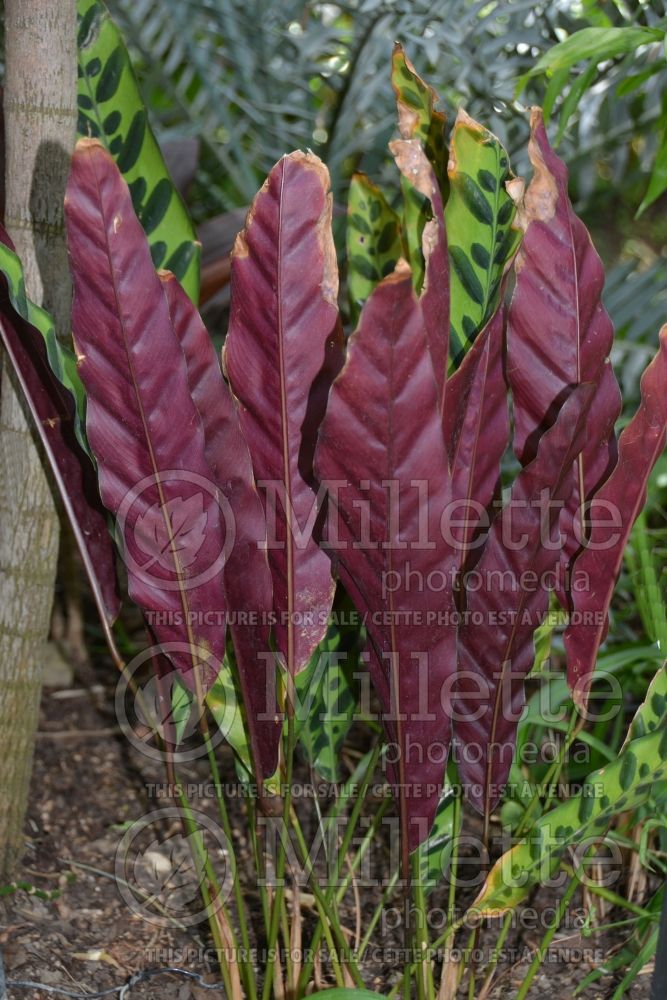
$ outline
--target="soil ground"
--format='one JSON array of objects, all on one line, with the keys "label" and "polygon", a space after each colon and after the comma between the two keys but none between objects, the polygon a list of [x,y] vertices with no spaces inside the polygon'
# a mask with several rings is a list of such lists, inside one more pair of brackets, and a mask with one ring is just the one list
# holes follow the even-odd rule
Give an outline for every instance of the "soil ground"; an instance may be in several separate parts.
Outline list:
[{"label": "soil ground", "polygon": [[[115,673],[103,660],[82,685],[80,677],[72,688],[44,689],[23,863],[17,877],[43,892],[60,891],[56,899],[45,899],[20,889],[0,899],[0,948],[8,980],[31,981],[86,994],[122,984],[129,975],[152,967],[177,966],[201,974],[207,982],[218,981],[205,926],[160,926],[147,920],[144,908],[127,904],[113,875],[119,845],[130,822],[170,804],[156,797],[155,786],[164,781],[162,766],[130,745],[120,729],[114,710]],[[576,925],[583,901],[575,899],[569,919],[556,937],[549,958],[534,981],[530,999],[570,1000],[583,977],[622,943],[624,933],[583,939]],[[531,902],[530,919],[520,920],[508,938],[497,984],[490,996],[496,1000],[513,997],[542,933],[538,919],[558,902],[543,889]],[[396,966],[390,954],[402,944],[399,930],[387,932],[363,967],[368,988],[385,994],[396,980]],[[196,1000],[224,994],[203,989],[195,983],[164,975],[131,988],[129,999]],[[239,868],[246,898],[259,901],[249,865],[248,824],[242,800],[229,801],[234,836],[241,845]],[[365,929],[382,890],[362,888],[359,924]],[[160,880],[160,847],[155,838],[147,846],[149,891],[151,878]],[[42,989],[8,987],[8,1000],[45,1000],[50,995]],[[638,999],[650,996],[651,969],[647,968],[635,981],[628,996]],[[615,982],[609,977],[580,994],[586,1000],[610,997]],[[223,745],[219,753],[224,781],[235,782],[231,753]],[[357,917],[353,900],[341,911],[343,923],[354,931]],[[201,760],[184,766],[188,780],[204,778]],[[378,846],[379,867],[389,862],[390,835]],[[482,933],[481,948],[491,948],[499,924]],[[446,907],[446,890],[437,890],[430,899],[434,909]],[[202,801],[202,812],[212,814],[213,802]],[[299,803],[304,816],[312,811],[312,803]],[[324,969],[320,986],[333,985]],[[139,880],[148,871],[140,865],[134,874]],[[302,904],[308,900],[307,887],[303,891]],[[616,919],[613,910],[605,920]]]}]

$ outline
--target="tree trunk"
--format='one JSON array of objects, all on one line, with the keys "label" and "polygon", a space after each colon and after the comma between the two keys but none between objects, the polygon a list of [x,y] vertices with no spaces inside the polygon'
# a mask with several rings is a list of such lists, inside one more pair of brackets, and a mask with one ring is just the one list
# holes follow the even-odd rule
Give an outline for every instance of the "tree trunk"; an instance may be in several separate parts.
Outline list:
[{"label": "tree trunk", "polygon": [[[22,831],[28,794],[39,705],[44,648],[49,629],[58,549],[58,520],[50,486],[19,388],[5,363],[0,394],[0,769],[0,880],[9,874],[22,853]],[[52,312],[59,336],[69,335],[70,289],[63,229],[63,200],[76,129],[76,0],[5,0],[6,71],[4,101],[6,140],[6,225],[24,266],[28,296]]]}]

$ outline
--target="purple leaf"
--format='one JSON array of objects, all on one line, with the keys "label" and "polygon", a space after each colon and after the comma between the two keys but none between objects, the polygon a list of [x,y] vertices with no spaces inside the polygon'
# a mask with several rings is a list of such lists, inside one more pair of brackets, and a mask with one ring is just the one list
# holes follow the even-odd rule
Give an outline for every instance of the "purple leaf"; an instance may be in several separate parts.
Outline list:
[{"label": "purple leaf", "polygon": [[661,329],[659,351],[643,374],[640,385],[641,401],[637,412],[620,436],[618,461],[611,475],[596,494],[592,506],[593,527],[585,549],[575,561],[573,573],[573,597],[574,609],[564,639],[568,662],[568,682],[575,701],[581,707],[585,706],[598,650],[606,631],[608,610],[622,562],[623,552],[633,525],[645,502],[648,479],[652,469],[665,447],[667,419],[667,325]]},{"label": "purple leaf", "polygon": [[450,499],[450,483],[433,368],[427,347],[422,311],[414,295],[408,265],[400,260],[394,273],[376,287],[361,312],[359,327],[350,340],[346,364],[334,384],[315,457],[316,474],[330,491],[326,541],[343,584],[367,624],[371,675],[380,700],[386,732],[398,758],[392,773],[401,819],[404,874],[407,854],[426,837],[437,807],[450,740],[448,688],[456,666],[456,631],[448,617],[454,610],[452,591],[454,552],[443,544],[440,521]]},{"label": "purple leaf", "polygon": [[489,526],[492,502],[500,496],[500,464],[509,441],[509,418],[506,387],[503,371],[503,343],[505,312],[502,304],[466,354],[461,365],[448,381],[446,403],[443,416],[443,425],[452,474],[453,514],[451,531],[456,543],[459,568],[471,569],[479,557],[481,545]]},{"label": "purple leaf", "polygon": [[317,156],[296,152],[279,160],[252,204],[244,231],[237,237],[232,260],[232,300],[230,325],[222,360],[233,391],[240,402],[239,414],[266,514],[268,530],[268,558],[273,580],[274,608],[278,619],[274,632],[277,646],[292,674],[302,669],[325,632],[334,590],[329,560],[313,538],[318,521],[317,497],[312,468],[312,456],[331,381],[342,362],[341,332],[337,307],[338,273],[331,229],[332,204],[328,172]]},{"label": "purple leaf", "polygon": [[162,271],[160,275],[167,298],[172,324],[185,355],[189,387],[203,424],[205,455],[215,481],[229,505],[234,525],[234,542],[222,569],[226,601],[231,617],[230,625],[253,754],[259,776],[266,778],[275,773],[281,728],[275,698],[275,661],[270,654],[269,623],[272,607],[272,582],[265,549],[266,524],[262,505],[255,487],[249,451],[241,431],[237,410],[207,331],[196,308],[173,275]]},{"label": "purple leaf", "polygon": [[[146,614],[148,623],[160,643],[176,643],[167,652],[190,686],[207,688],[216,676],[225,651],[225,603],[221,573],[227,540],[218,494],[206,456],[202,421],[190,395],[185,357],[172,328],[167,302],[144,233],[133,211],[129,190],[110,156],[96,140],[80,140],[75,151],[65,204],[65,213],[74,286],[73,329],[80,375],[87,391],[87,436],[97,460],[101,499],[114,518],[127,569],[130,595]],[[152,539],[159,553],[145,554],[146,538]],[[190,545],[179,534],[179,524],[192,532]],[[207,519],[201,541],[202,514]]]},{"label": "purple leaf", "polygon": [[585,446],[572,470],[573,490],[562,515],[563,551],[561,561],[561,584],[556,590],[566,610],[571,602],[566,577],[588,531],[586,504],[613,468],[617,453],[614,426],[621,409],[620,392],[608,358],[613,340],[613,326],[601,302],[604,270],[585,226],[573,211],[567,192],[568,170],[550,148],[539,108],[531,109],[531,138],[528,152],[535,171],[518,217],[525,234],[515,262],[516,286],[508,315],[508,350],[507,373],[513,396],[514,450],[524,466],[534,458],[542,432],[551,426],[565,399],[576,385],[587,382],[596,384]]},{"label": "purple leaf", "polygon": [[535,459],[518,476],[508,503],[493,524],[482,555],[467,586],[467,619],[459,631],[459,658],[456,691],[454,725],[459,772],[470,802],[487,817],[498,801],[511,765],[518,721],[524,702],[524,678],[532,667],[534,655],[533,635],[548,610],[549,593],[548,578],[559,561],[560,543],[557,530],[561,503],[569,498],[573,483],[570,469],[587,436],[586,424],[594,388],[584,384],[570,394],[553,426],[542,436]]},{"label": "purple leaf", "polygon": [[162,505],[157,503],[138,516],[135,523],[135,537],[138,548],[150,558],[143,564],[142,569],[147,572],[154,564],[169,570],[173,563],[174,554],[178,554],[180,564],[183,569],[189,568],[195,561],[204,541],[207,517],[201,494],[195,494],[187,499],[176,496]]}]

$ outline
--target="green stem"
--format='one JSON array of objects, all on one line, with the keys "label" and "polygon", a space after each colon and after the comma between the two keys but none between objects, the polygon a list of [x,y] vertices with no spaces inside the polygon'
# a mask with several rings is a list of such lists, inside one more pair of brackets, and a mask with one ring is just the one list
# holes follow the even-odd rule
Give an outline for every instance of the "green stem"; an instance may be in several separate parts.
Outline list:
[{"label": "green stem", "polygon": [[[350,815],[340,847],[337,852],[333,875],[325,893],[326,909],[328,909],[335,898],[343,862],[355,833],[357,825],[369,787],[382,751],[382,745],[378,742],[374,747],[365,770],[361,786]],[[299,982],[299,988],[303,990],[308,982],[312,973],[314,957],[321,942],[324,931],[324,926],[321,918],[315,929],[308,953],[308,959],[304,964]],[[337,819],[341,812],[346,798],[342,795],[336,805],[335,809],[332,813],[331,819]]]},{"label": "green stem", "polygon": [[[292,691],[288,690],[286,699],[287,719],[286,784],[285,788],[282,821],[283,827],[277,848],[276,869],[276,889],[272,903],[267,944],[267,969],[262,994],[262,1000],[269,1000],[273,981],[273,956],[276,950],[280,925],[286,867],[286,839],[290,820],[293,767],[295,746],[294,700]],[[290,676],[288,683],[293,683]]]},{"label": "green stem", "polygon": [[[558,782],[564,765],[566,756],[584,721],[578,717],[575,707],[571,713],[565,738],[560,748],[558,755],[548,771],[544,783],[548,787]],[[516,829],[515,836],[519,839],[532,825],[533,816],[540,802],[540,796],[536,794],[531,801]],[[542,812],[548,809],[554,797],[550,792],[545,801]]]},{"label": "green stem", "polygon": [[376,834],[384,816],[388,810],[390,805],[390,800],[386,798],[375,815],[355,855],[350,864],[348,873],[344,877],[337,891],[336,896],[337,902],[341,902],[350,886],[353,876],[372,842]]},{"label": "green stem", "polygon": [[270,917],[270,909],[268,896],[265,883],[265,868],[263,852],[259,840],[257,824],[257,813],[255,801],[251,798],[248,799],[248,814],[250,829],[250,838],[255,870],[259,876],[258,881],[258,885],[263,915],[264,927],[268,928]]},{"label": "green stem", "polygon": [[[359,972],[355,958],[348,945],[343,934],[337,912],[331,905],[332,901],[327,894],[323,893],[315,874],[301,827],[295,817],[294,830],[296,835],[300,861],[306,870],[311,887],[316,900],[320,920],[318,926],[322,925],[334,966],[338,958],[339,953],[348,968],[357,986],[363,990],[364,984]],[[310,971],[304,983],[304,972],[308,969],[312,969],[314,951],[309,956],[309,963],[305,964],[299,982],[299,992],[304,989],[310,977]],[[334,945],[332,934],[335,938],[337,949]],[[320,937],[316,946],[319,947]]]},{"label": "green stem", "polygon": [[233,835],[225,800],[222,791],[221,778],[207,722],[201,726],[214,785],[216,801],[224,833],[234,866],[234,895],[241,939],[244,951],[244,959],[240,963],[242,976],[249,1000],[257,1000],[257,985],[255,975],[254,964],[251,959],[251,946],[245,910],[245,906],[239,878],[237,874],[233,845]]},{"label": "green stem", "polygon": [[451,926],[454,922],[456,903],[456,883],[458,868],[458,833],[460,825],[461,801],[460,794],[456,796],[453,805],[453,815],[452,822],[455,835],[452,847],[452,851],[450,863],[450,879],[448,895],[447,914],[447,925]]},{"label": "green stem", "polygon": [[575,874],[571,880],[559,904],[553,921],[543,936],[542,940],[517,993],[515,1000],[525,1000],[533,980],[542,963],[553,938],[560,925],[572,898],[580,883],[579,877]]},{"label": "green stem", "polygon": [[388,884],[385,888],[382,896],[374,911],[373,915],[359,946],[358,953],[358,960],[361,962],[376,926],[379,921],[383,911],[397,884],[399,879],[399,872],[398,868],[392,875]]},{"label": "green stem", "polygon": [[464,958],[464,966],[467,965],[469,969],[468,996],[468,1000],[474,1000],[476,976],[476,966],[473,960],[473,953],[477,942],[478,928],[475,927],[471,930],[466,947]]},{"label": "green stem", "polygon": [[[204,848],[200,830],[194,818],[189,800],[181,784],[177,779],[174,762],[175,735],[171,730],[170,724],[165,723],[165,730],[160,740],[160,744],[166,754],[165,763],[167,780],[173,804],[180,806],[181,820],[195,863],[196,870],[206,872],[206,879],[200,882],[200,891],[205,908],[211,932],[216,948],[225,987],[231,992],[232,987],[227,945],[223,940],[216,916],[218,909],[222,914],[230,931],[234,953],[238,952],[234,929],[221,897],[221,888],[207,852]],[[159,697],[164,711],[170,703],[161,675],[152,657],[158,684]],[[216,900],[220,900],[217,910],[213,909],[209,885],[213,887]],[[200,719],[201,732],[208,732],[203,710]],[[195,671],[195,680],[198,685],[198,679]],[[203,702],[199,699],[200,711]]]},{"label": "green stem", "polygon": [[[450,938],[453,938],[460,929],[465,924],[465,917],[462,917],[456,922],[450,925],[436,941],[432,944],[432,950],[436,951],[446,945]],[[404,979],[411,977],[413,971],[411,963],[408,963],[403,971],[402,976],[392,989],[387,996],[386,1000],[392,1000],[403,986]]]},{"label": "green stem", "polygon": [[[625,909],[639,917],[646,917],[651,915],[650,912],[629,900],[615,893],[606,887],[590,883],[586,887],[589,891],[615,906]],[[563,861],[560,866],[572,877],[576,877],[576,873],[573,868]]]},{"label": "green stem", "polygon": [[[228,950],[222,938],[213,907],[209,884],[213,887],[216,900],[221,897],[221,889],[209,859],[207,850],[203,850],[199,841],[200,831],[192,814],[190,802],[179,784],[178,796],[182,812],[184,825],[188,833],[188,841],[193,851],[197,854],[196,863],[198,868],[206,872],[206,879],[201,881],[200,890],[204,902],[209,924],[219,959],[222,978],[229,996],[233,996],[229,967]],[[223,915],[229,927],[233,942],[233,950],[237,949],[232,925],[223,903],[217,907]]]},{"label": "green stem", "polygon": [[416,971],[418,1000],[434,1000],[435,994],[431,958],[425,895],[421,876],[419,851],[414,851],[412,858],[412,882],[414,902],[415,920],[413,930],[415,956],[419,966]]},{"label": "green stem", "polygon": [[513,911],[509,911],[506,915],[499,935],[496,941],[489,961],[484,972],[484,979],[480,994],[483,996],[488,988],[493,976],[504,944],[512,924]]}]

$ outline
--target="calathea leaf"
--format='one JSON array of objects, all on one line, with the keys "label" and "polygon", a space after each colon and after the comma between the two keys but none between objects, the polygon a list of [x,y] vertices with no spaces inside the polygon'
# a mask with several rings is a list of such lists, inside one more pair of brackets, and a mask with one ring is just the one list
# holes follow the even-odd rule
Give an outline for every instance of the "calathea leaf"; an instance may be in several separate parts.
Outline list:
[{"label": "calathea leaf", "polygon": [[447,256],[447,243],[441,194],[434,171],[429,162],[419,141],[402,139],[390,143],[390,148],[405,182],[431,204],[431,217],[423,226],[421,233],[424,273],[419,299],[428,346],[433,366],[440,410],[444,407],[449,344],[449,274]]},{"label": "calathea leaf", "polygon": [[377,286],[364,307],[358,328],[350,340],[346,364],[333,386],[316,453],[315,466],[319,480],[330,489],[326,541],[343,585],[366,622],[370,673],[382,707],[383,721],[395,757],[391,773],[401,819],[403,876],[407,878],[408,854],[427,836],[439,801],[450,738],[448,686],[456,667],[456,631],[449,617],[454,610],[451,581],[455,555],[442,541],[440,521],[450,499],[451,490],[437,394],[420,305],[413,292],[409,266],[402,260],[394,273]]},{"label": "calathea leaf", "polygon": [[[391,77],[397,104],[399,134],[403,140],[414,141],[421,144],[435,175],[441,196],[447,192],[446,162],[447,154],[444,139],[445,115],[435,110],[438,97],[435,91],[422,80],[405,54],[400,44],[396,43],[393,51]],[[424,227],[429,218],[429,205],[422,190],[413,184],[405,175],[400,179],[403,196],[403,232],[405,248],[412,270],[414,289],[420,292],[424,276],[424,261],[422,251],[422,238]]]},{"label": "calathea leaf", "polygon": [[[221,503],[205,453],[203,424],[191,397],[184,354],[172,327],[167,302],[142,229],[134,213],[129,190],[110,155],[97,140],[80,140],[75,151],[64,207],[74,288],[73,333],[81,378],[87,391],[87,436],[97,462],[101,500],[116,519],[117,532],[128,572],[129,594],[146,614],[147,622],[160,643],[170,642],[169,656],[191,688],[204,689],[214,680],[225,652],[225,605],[221,570],[225,556],[226,534]],[[177,500],[189,504],[200,495],[206,518],[205,536],[195,555],[183,566],[173,519]],[[159,561],[141,549],[148,535],[164,555]]]},{"label": "calathea leaf", "polygon": [[393,270],[402,253],[401,229],[399,217],[389,205],[380,189],[363,173],[355,173],[351,180],[348,198],[347,231],[347,279],[349,294],[351,320],[356,325],[361,308],[376,285]]},{"label": "calathea leaf", "polygon": [[[241,431],[236,405],[222,374],[220,364],[200,315],[179,283],[171,274],[162,272],[160,276],[167,299],[172,326],[185,356],[189,389],[202,422],[204,433],[204,452],[215,483],[227,502],[234,524],[233,541],[222,568],[226,605],[230,614],[230,628],[256,772],[260,777],[269,778],[276,769],[280,729],[275,696],[275,662],[270,652],[269,623],[272,606],[272,582],[265,549],[266,525],[263,508],[255,486],[249,450]],[[216,683],[220,682],[230,665],[225,661]],[[202,502],[200,495],[191,498],[187,503]]]},{"label": "calathea leaf", "polygon": [[525,234],[516,259],[516,285],[508,316],[508,375],[513,397],[515,454],[525,466],[536,454],[541,433],[550,425],[571,388],[583,382],[593,382],[597,387],[591,406],[587,441],[572,470],[573,491],[561,519],[563,549],[560,566],[563,583],[556,590],[566,611],[571,601],[566,581],[573,560],[587,534],[586,505],[612,469],[616,456],[614,425],[622,407],[620,393],[609,359],[614,330],[601,300],[605,272],[584,225],[574,213],[567,192],[567,169],[550,148],[540,110],[532,109],[529,152],[534,171],[518,220]]},{"label": "calathea leaf", "polygon": [[186,208],[168,173],[160,149],[152,131],[123,39],[102,0],[77,0],[79,20],[78,37],[79,80],[78,84],[79,136],[97,138],[111,154],[129,185],[134,207],[148,237],[155,266],[173,271],[192,299],[197,300],[199,289],[200,248]]},{"label": "calathea leaf", "polygon": [[516,206],[523,192],[523,182],[511,174],[507,153],[494,135],[471,118],[461,109],[458,113],[451,138],[448,168],[450,191],[445,212],[451,275],[451,336],[450,353],[454,363],[458,364],[496,309],[499,301],[502,276],[512,259],[521,239],[521,233],[514,225]]},{"label": "calathea leaf", "polygon": [[665,725],[667,721],[667,660],[664,660],[661,664],[648,687],[644,700],[635,713],[624,742],[624,747],[632,741]]},{"label": "calathea leaf", "polygon": [[524,703],[524,679],[534,664],[534,634],[549,609],[548,574],[553,572],[559,558],[558,523],[561,502],[568,499],[572,486],[571,467],[585,440],[587,416],[594,389],[587,385],[578,387],[566,401],[554,426],[542,437],[535,460],[518,475],[508,503],[492,525],[483,552],[472,577],[464,581],[467,590],[467,618],[459,631],[459,653],[455,706],[455,735],[459,772],[469,800],[487,818],[498,801],[511,766],[518,722]]},{"label": "calathea leaf", "polygon": [[661,727],[627,744],[615,760],[589,775],[579,793],[561,803],[538,820],[528,837],[514,846],[495,863],[479,895],[469,910],[469,917],[496,916],[517,906],[537,884],[551,878],[568,845],[582,845],[588,837],[590,846],[603,835],[611,819],[621,811],[632,811],[648,799],[655,783],[667,778],[667,727]]},{"label": "calathea leaf", "polygon": [[393,49],[391,78],[397,105],[399,131],[401,138],[409,140],[414,138],[420,141],[437,178],[442,195],[446,197],[447,187],[447,151],[444,137],[446,118],[444,114],[435,109],[439,98],[435,90],[421,78],[406,55],[400,43],[396,42]]},{"label": "calathea leaf", "polygon": [[459,824],[455,822],[456,811],[455,806],[455,798],[458,793],[451,785],[445,782],[437,809],[434,821],[428,836],[418,847],[420,880],[424,892],[430,893],[441,884],[444,879],[451,857],[454,843],[460,832],[460,809],[459,814]]},{"label": "calathea leaf", "polygon": [[49,315],[26,298],[21,265],[13,250],[10,238],[0,224],[1,297],[0,336],[32,415],[77,542],[100,616],[107,630],[120,611],[113,546],[105,512],[100,501],[93,465],[77,439],[74,399],[54,373],[49,362],[49,341],[53,350],[58,350],[53,325]]},{"label": "calathea leaf", "polygon": [[620,436],[617,462],[611,474],[595,495],[592,504],[592,527],[586,547],[574,562],[572,595],[573,611],[564,639],[568,663],[568,681],[576,704],[585,705],[591,676],[599,647],[606,633],[607,615],[626,544],[633,524],[645,501],[648,478],[655,463],[665,448],[667,421],[667,325],[662,328],[658,353],[644,373],[640,384],[641,402],[638,410]]},{"label": "calathea leaf", "polygon": [[457,552],[457,564],[460,569],[472,569],[479,555],[484,536],[490,524],[492,503],[500,496],[501,460],[508,445],[509,435],[509,416],[503,368],[503,353],[505,310],[502,304],[475,342],[458,369],[447,381],[446,400],[443,416],[443,428],[452,472],[453,516],[451,520],[451,530]]},{"label": "calathea leaf", "polygon": [[298,701],[297,714],[297,736],[313,768],[327,781],[336,782],[340,780],[340,754],[346,737],[352,724],[357,703],[357,685],[354,675],[359,656],[357,627],[345,627],[332,621],[325,637],[314,652],[308,665],[296,678],[295,687]]},{"label": "calathea leaf", "polygon": [[197,493],[185,500],[177,495],[162,505],[162,509],[169,526],[167,539],[161,524],[155,520],[151,509],[138,516],[135,525],[135,537],[139,549],[150,558],[144,565],[145,572],[154,564],[167,569],[171,567],[174,555],[178,555],[180,565],[185,569],[194,563],[205,539],[205,531],[207,518],[202,496]]},{"label": "calathea leaf", "polygon": [[77,372],[75,356],[69,348],[58,340],[52,319],[46,311],[27,298],[22,263],[14,251],[14,246],[9,236],[0,223],[0,271],[5,279],[10,303],[18,315],[40,333],[44,340],[48,362],[57,379],[72,396],[75,408],[74,413],[74,429],[78,442],[83,450],[90,456],[85,433],[85,391]]},{"label": "calathea leaf", "polygon": [[232,300],[229,330],[222,359],[233,391],[240,402],[239,416],[267,517],[267,553],[273,581],[276,644],[292,675],[302,669],[325,633],[334,590],[329,561],[313,537],[318,513],[312,463],[317,431],[325,410],[329,386],[342,362],[342,336],[337,307],[338,274],[331,230],[332,207],[328,172],[318,157],[296,151],[278,162],[252,204],[245,229],[237,238],[232,259]]}]

